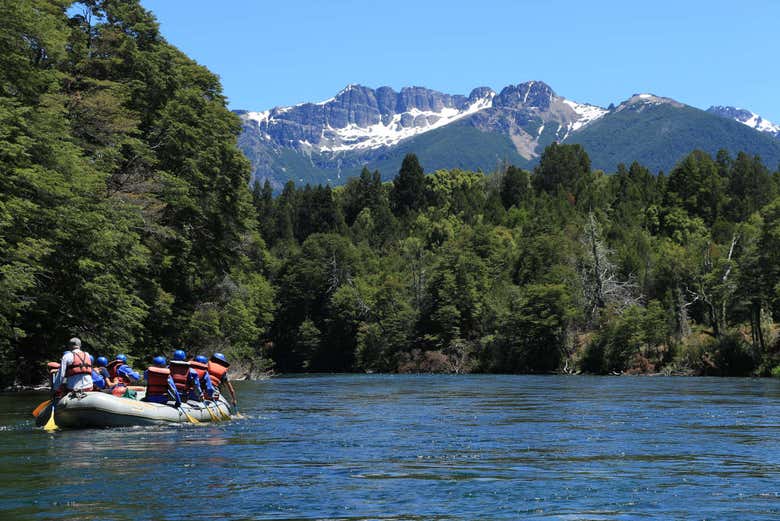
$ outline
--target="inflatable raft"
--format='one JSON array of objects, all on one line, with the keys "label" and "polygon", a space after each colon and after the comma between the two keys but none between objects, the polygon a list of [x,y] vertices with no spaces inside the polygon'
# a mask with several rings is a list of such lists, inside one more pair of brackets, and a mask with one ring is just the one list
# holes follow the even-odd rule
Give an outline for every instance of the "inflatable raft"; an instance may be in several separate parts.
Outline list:
[{"label": "inflatable raft", "polygon": [[[179,423],[196,423],[218,421],[230,418],[230,407],[222,396],[217,402],[183,402],[180,408],[173,407],[173,401],[168,404],[160,404],[119,397],[103,392],[91,392],[80,395],[71,393],[63,397],[56,403],[54,420],[59,428],[121,427],[155,425]],[[47,422],[51,414],[51,404],[37,415],[36,424],[41,427]],[[138,392],[138,398],[142,397],[144,393]]]}]

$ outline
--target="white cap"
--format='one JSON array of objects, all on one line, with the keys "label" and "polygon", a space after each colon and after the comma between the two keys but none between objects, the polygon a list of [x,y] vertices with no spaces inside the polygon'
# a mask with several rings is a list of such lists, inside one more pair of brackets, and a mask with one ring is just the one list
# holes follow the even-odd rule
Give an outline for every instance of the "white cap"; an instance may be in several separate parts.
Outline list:
[{"label": "white cap", "polygon": [[71,347],[76,348],[81,348],[81,341],[78,337],[74,337],[70,339],[69,344]]}]

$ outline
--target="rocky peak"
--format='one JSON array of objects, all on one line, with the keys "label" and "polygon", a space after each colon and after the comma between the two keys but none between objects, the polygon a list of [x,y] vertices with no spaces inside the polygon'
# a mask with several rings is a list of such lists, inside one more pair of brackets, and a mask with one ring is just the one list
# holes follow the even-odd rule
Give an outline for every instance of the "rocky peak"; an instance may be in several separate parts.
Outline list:
[{"label": "rocky peak", "polygon": [[775,137],[780,137],[780,126],[762,118],[761,116],[748,110],[729,106],[712,106],[706,110],[708,112],[728,119],[732,119],[752,128],[769,134]]},{"label": "rocky peak", "polygon": [[530,81],[521,84],[505,87],[494,99],[493,103],[495,107],[509,108],[536,108],[543,111],[548,109],[551,103],[555,93],[548,85],[540,81]]},{"label": "rocky peak", "polygon": [[647,108],[667,104],[679,108],[684,106],[684,105],[670,98],[662,97],[647,93],[641,93],[639,94],[634,94],[628,99],[621,103],[614,111],[618,111],[629,110],[639,112],[644,110]]}]

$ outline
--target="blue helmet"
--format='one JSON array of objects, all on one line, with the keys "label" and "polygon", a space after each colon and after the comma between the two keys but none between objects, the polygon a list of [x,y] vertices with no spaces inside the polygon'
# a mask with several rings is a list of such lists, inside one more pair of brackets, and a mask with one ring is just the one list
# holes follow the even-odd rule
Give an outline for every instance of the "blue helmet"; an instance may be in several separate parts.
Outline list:
[{"label": "blue helmet", "polygon": [[116,360],[118,360],[124,363],[128,362],[127,361],[127,359],[126,355],[122,354],[118,354],[116,357]]},{"label": "blue helmet", "polygon": [[94,363],[94,358],[90,353],[89,357],[91,366],[92,365],[94,365],[95,361]]},{"label": "blue helmet", "polygon": [[166,361],[165,357],[161,356],[157,356],[152,359],[153,364],[159,367],[163,367],[166,365]]},{"label": "blue helmet", "polygon": [[108,362],[107,358],[103,356],[99,356],[96,361],[98,367],[106,367],[108,363]]},{"label": "blue helmet", "polygon": [[178,349],[174,351],[173,356],[173,360],[176,361],[184,361],[186,358],[186,352],[180,349]]},{"label": "blue helmet", "polygon": [[212,355],[212,359],[218,360],[224,363],[229,365],[229,364],[224,354],[220,353],[215,353]]},{"label": "blue helmet", "polygon": [[205,364],[208,363],[208,359],[203,355],[199,355],[195,357],[195,361],[201,363]]}]

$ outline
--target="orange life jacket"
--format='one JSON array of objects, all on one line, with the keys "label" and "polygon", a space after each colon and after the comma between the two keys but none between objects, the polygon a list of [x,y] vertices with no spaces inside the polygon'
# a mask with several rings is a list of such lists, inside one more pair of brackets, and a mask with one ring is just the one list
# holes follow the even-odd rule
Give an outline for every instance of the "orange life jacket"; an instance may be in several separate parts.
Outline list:
[{"label": "orange life jacket", "polygon": [[157,395],[155,396],[167,395],[168,389],[168,378],[171,374],[170,369],[153,366],[148,368],[147,379],[147,386],[146,395],[148,396]]},{"label": "orange life jacket", "polygon": [[190,367],[195,370],[198,376],[199,381],[201,381],[206,373],[208,369],[208,365],[205,363],[198,362],[192,359],[189,363]]},{"label": "orange life jacket", "polygon": [[228,372],[228,366],[224,365],[223,366],[223,362],[216,360],[210,360],[208,363],[207,368],[212,384],[215,389],[219,389],[220,384],[224,375]]},{"label": "orange life jacket", "polygon": [[119,360],[113,360],[107,365],[107,369],[109,373],[109,375],[111,379],[115,379],[117,376],[117,372],[119,367],[125,363]]},{"label": "orange life jacket", "polygon": [[81,351],[81,355],[73,351],[73,362],[68,365],[65,376],[69,377],[81,374],[91,374],[92,370],[92,365],[88,353]]},{"label": "orange life jacket", "polygon": [[189,363],[182,361],[170,361],[170,374],[179,393],[189,393],[189,391],[193,389],[193,385],[189,381],[189,375],[190,367]]}]

